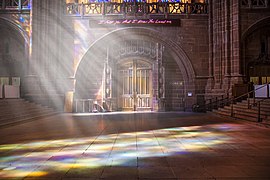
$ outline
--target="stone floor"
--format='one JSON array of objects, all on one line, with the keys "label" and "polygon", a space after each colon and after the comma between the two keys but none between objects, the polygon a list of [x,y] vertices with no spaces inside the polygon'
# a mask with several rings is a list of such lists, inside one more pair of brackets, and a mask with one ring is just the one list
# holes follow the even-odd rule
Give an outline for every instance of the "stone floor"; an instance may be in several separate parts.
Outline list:
[{"label": "stone floor", "polygon": [[180,113],[106,113],[104,114],[64,114],[8,127],[0,127],[0,179],[105,179],[123,180],[140,179],[253,179],[270,179],[270,129],[246,122],[227,119],[208,114]]}]

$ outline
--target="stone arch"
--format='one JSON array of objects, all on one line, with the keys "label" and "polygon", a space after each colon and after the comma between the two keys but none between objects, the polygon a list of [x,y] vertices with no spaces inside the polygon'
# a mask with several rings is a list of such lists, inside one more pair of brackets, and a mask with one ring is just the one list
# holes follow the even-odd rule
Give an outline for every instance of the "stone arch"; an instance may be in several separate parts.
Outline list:
[{"label": "stone arch", "polygon": [[2,23],[7,25],[13,29],[14,29],[14,32],[18,32],[17,34],[21,36],[24,39],[26,47],[29,48],[30,44],[30,39],[27,33],[21,26],[9,19],[4,17],[0,17],[0,24]]},{"label": "stone arch", "polygon": [[257,21],[249,26],[243,33],[241,37],[241,42],[243,42],[246,38],[249,35],[258,29],[262,28],[263,27],[268,24],[269,26],[270,22],[270,16],[268,17],[266,17]]},{"label": "stone arch", "polygon": [[108,42],[112,41],[113,38],[120,38],[128,33],[128,35],[141,36],[151,38],[155,41],[159,42],[170,48],[169,50],[174,59],[178,65],[180,70],[184,76],[185,82],[189,82],[188,83],[193,85],[195,77],[195,73],[192,65],[187,55],[184,51],[183,48],[174,42],[161,35],[158,31],[152,29],[146,28],[121,28],[123,29],[118,29],[106,34],[97,40],[90,46],[85,54],[79,62],[75,70],[74,76],[75,78],[78,69],[82,61],[83,61],[87,58],[85,58],[91,51],[97,43],[101,41]]},{"label": "stone arch", "polygon": [[29,57],[30,39],[27,32],[17,23],[13,20],[5,17],[0,17],[0,25],[1,31],[2,29],[4,33],[2,34],[4,38],[3,44],[2,44],[5,48],[3,49],[3,53],[5,54],[1,59],[0,76],[3,76],[4,78],[8,77],[9,79],[9,84],[11,79],[11,78],[18,77],[20,78],[21,92],[21,96],[25,95],[25,87],[24,81],[27,74],[29,63],[28,59]]},{"label": "stone arch", "polygon": [[[249,82],[250,81],[249,77],[253,76],[251,72],[255,71],[256,70],[252,70],[252,69],[255,64],[259,66],[260,66],[261,63],[265,65],[269,65],[269,53],[267,58],[267,51],[266,54],[261,54],[261,37],[265,36],[266,34],[268,37],[268,42],[269,40],[269,32],[268,34],[270,27],[270,16],[268,16],[257,21],[250,25],[243,33],[241,37],[241,45],[242,49],[241,54],[242,58],[241,59],[241,72],[246,76],[245,81]],[[269,51],[269,47],[268,47],[268,53]],[[257,71],[261,71],[257,69],[256,71]],[[252,49],[251,51],[251,47],[253,47]]]},{"label": "stone arch", "polygon": [[[188,101],[185,100],[187,96],[187,91],[190,94],[195,94],[195,73],[189,58],[184,51],[182,47],[172,40],[168,39],[157,31],[152,29],[146,28],[121,28],[123,29],[118,29],[106,34],[94,42],[89,48],[80,61],[79,61],[75,70],[74,77],[76,81],[75,88],[83,89],[82,77],[90,77],[90,75],[85,76],[83,72],[87,71],[87,69],[83,70],[83,68],[88,67],[89,65],[93,67],[96,66],[90,73],[94,73],[91,81],[94,85],[90,87],[95,87],[91,92],[97,91],[98,87],[101,87],[100,80],[101,74],[101,70],[97,71],[96,70],[101,68],[101,61],[105,61],[106,57],[104,54],[106,54],[106,46],[110,46],[113,44],[117,44],[117,42],[132,40],[141,39],[161,45],[165,47],[164,51],[167,55],[168,61],[171,67],[173,61],[173,65],[176,68],[172,72],[176,70],[179,74],[179,76],[175,76],[170,73],[169,77],[173,77],[168,81],[170,88],[167,89],[175,89],[171,91],[170,99],[167,104],[168,109],[177,110],[176,106],[171,104],[179,104],[178,108],[183,107],[185,111],[185,107],[190,108],[195,101],[195,99],[191,97],[188,98]],[[164,58],[164,63],[168,62]],[[91,95],[90,98],[95,97],[94,95]],[[84,98],[84,95],[79,97]],[[176,91],[178,92],[179,88],[179,93],[174,92]],[[86,94],[82,92],[81,94]],[[91,65],[89,64],[91,61]]]}]

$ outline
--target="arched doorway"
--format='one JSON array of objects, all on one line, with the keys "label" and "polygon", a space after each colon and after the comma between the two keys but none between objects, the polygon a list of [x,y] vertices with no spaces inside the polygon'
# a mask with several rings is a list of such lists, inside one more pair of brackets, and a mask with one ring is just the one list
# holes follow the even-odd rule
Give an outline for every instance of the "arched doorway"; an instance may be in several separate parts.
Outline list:
[{"label": "arched doorway", "polygon": [[112,44],[102,48],[98,45],[92,49],[95,53],[89,53],[88,60],[82,62],[76,74],[75,102],[75,106],[76,111],[89,112],[96,111],[95,106],[101,106],[107,110],[114,111],[150,111],[154,110],[154,105],[157,98],[164,98],[165,90],[164,85],[165,71],[160,71],[163,69],[162,60],[157,54],[162,49],[162,45],[154,42],[130,39],[129,40],[119,41],[118,45]]},{"label": "arched doorway", "polygon": [[137,59],[133,59],[126,62],[118,63],[118,80],[119,84],[117,88],[118,94],[118,109],[125,111],[148,111],[152,110],[152,84],[153,80],[152,75],[152,66],[150,63]]},{"label": "arched doorway", "polygon": [[126,28],[112,32],[98,40],[91,46],[78,65],[75,75],[76,82],[75,89],[75,105],[76,102],[85,104],[83,112],[91,112],[92,108],[88,108],[93,102],[102,105],[106,103],[110,110],[115,111],[150,111],[182,111],[186,109],[188,105],[195,103],[191,97],[187,97],[187,92],[195,96],[194,83],[194,72],[191,64],[188,58],[181,48],[164,37],[159,35],[148,29],[140,28]]}]

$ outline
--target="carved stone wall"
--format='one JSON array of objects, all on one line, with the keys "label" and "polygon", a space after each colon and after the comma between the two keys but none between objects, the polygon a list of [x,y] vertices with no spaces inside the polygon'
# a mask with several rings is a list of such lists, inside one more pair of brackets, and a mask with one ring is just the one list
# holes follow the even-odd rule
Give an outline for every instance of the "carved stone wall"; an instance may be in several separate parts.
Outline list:
[{"label": "carved stone wall", "polygon": [[[172,104],[178,104],[182,102],[176,100],[182,93],[187,107],[191,107],[197,100],[197,96],[211,96],[220,95],[231,91],[232,84],[242,83],[243,79],[240,43],[241,43],[241,37],[251,25],[260,19],[267,16],[267,13],[254,13],[241,10],[241,2],[232,0],[210,1],[208,7],[204,14],[188,13],[175,15],[180,21],[180,26],[150,26],[146,27],[142,26],[132,27],[121,26],[93,27],[93,20],[87,16],[83,17],[65,15],[65,6],[63,1],[43,0],[45,1],[33,1],[32,12],[32,53],[30,61],[31,66],[30,73],[36,77],[37,81],[31,83],[40,85],[40,92],[34,92],[31,94],[41,94],[45,92],[49,94],[64,94],[68,91],[74,91],[75,76],[82,60],[95,55],[87,53],[99,42],[108,37],[108,42],[115,41],[119,42],[126,37],[130,36],[148,38],[152,42],[158,41],[166,47],[163,61],[170,71],[166,71],[166,76],[171,82],[167,85],[167,89],[174,88],[165,92],[170,94]],[[130,46],[130,48],[137,48],[136,55],[148,50],[140,48],[137,43],[136,47]],[[128,53],[122,53],[121,58],[126,55],[132,55],[135,51],[131,51]],[[176,90],[181,88],[183,80],[184,90]],[[129,46],[128,44],[121,44],[118,48],[122,46]],[[175,79],[171,72],[175,72],[176,76]],[[156,55],[150,52],[149,57]],[[138,42],[145,39],[138,38]],[[172,68],[177,64],[177,68]]]},{"label": "carved stone wall", "polygon": [[214,95],[220,95],[231,91],[232,84],[241,83],[242,81],[242,76],[240,73],[240,44],[239,29],[240,31],[239,22],[239,1],[232,1],[222,0],[220,1],[213,1],[210,6],[209,15],[209,35],[210,39],[209,48],[209,73],[212,78],[208,82],[208,88],[207,93]]}]

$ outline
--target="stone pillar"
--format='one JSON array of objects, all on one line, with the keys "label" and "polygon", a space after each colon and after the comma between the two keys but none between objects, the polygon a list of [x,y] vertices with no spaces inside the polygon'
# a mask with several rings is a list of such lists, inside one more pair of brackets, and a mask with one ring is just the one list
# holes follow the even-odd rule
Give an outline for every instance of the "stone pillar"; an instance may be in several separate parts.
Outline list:
[{"label": "stone pillar", "polygon": [[[51,0],[32,0],[32,55],[30,61],[30,66],[31,78],[29,78],[29,82],[30,86],[28,96],[32,99],[46,105],[54,107],[63,111],[66,92],[69,92],[70,86],[69,78],[74,76],[73,59],[73,31],[72,20],[64,15],[64,0],[59,1]],[[32,77],[36,77],[34,82]],[[32,89],[39,90],[34,92]],[[35,88],[34,86],[39,86],[39,88]],[[37,99],[33,96],[39,97]]]},{"label": "stone pillar", "polygon": [[153,98],[152,102],[153,110],[153,111],[157,111],[159,110],[158,99],[158,61],[155,61],[152,66],[152,82]]},{"label": "stone pillar", "polygon": [[74,97],[75,87],[75,79],[71,77],[67,79],[67,88],[65,92],[65,97],[64,108],[64,112],[69,112],[69,113],[73,112]]},{"label": "stone pillar", "polygon": [[241,74],[241,70],[240,49],[240,1],[238,1],[230,0],[231,18],[230,23],[231,21],[230,32],[231,42],[230,46],[231,50],[231,83],[232,85],[235,84],[243,83],[243,74]]},{"label": "stone pillar", "polygon": [[210,94],[221,95],[231,91],[231,88],[234,83],[238,83],[241,81],[240,70],[240,64],[239,47],[240,43],[239,38],[239,1],[228,0],[223,0],[219,1],[214,1],[210,2],[209,9],[209,48],[209,77],[207,88],[207,93]]},{"label": "stone pillar", "polygon": [[213,73],[214,75],[213,60],[213,24],[212,26],[213,22],[213,3],[209,3],[208,7],[209,9],[209,13],[208,17],[209,16],[208,20],[209,28],[209,59],[209,67],[208,74],[209,72],[209,77],[207,82],[206,91],[211,91],[214,85],[214,78]]},{"label": "stone pillar", "polygon": [[156,65],[155,63],[156,70],[155,68],[156,74],[155,72],[156,77],[157,77],[155,82],[156,84],[156,97],[157,103],[156,101],[158,107],[158,111],[165,111],[165,105],[166,101],[165,94],[165,69],[163,63],[163,52],[164,48],[162,44],[158,43],[156,43]]}]

